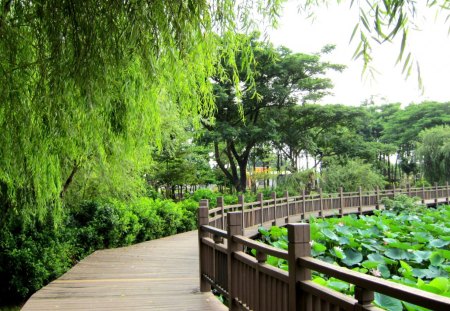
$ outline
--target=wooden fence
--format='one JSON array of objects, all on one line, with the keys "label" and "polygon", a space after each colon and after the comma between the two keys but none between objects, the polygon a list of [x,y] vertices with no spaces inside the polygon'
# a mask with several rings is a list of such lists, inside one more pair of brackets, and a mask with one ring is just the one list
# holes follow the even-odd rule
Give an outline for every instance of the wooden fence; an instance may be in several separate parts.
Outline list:
[{"label": "wooden fence", "polygon": [[271,199],[265,200],[260,192],[256,202],[245,202],[243,194],[238,197],[239,203],[237,204],[225,206],[222,196],[217,198],[217,207],[213,208],[209,210],[209,225],[220,229],[225,230],[227,226],[227,213],[238,211],[241,213],[241,221],[243,229],[265,225],[271,224],[283,225],[290,222],[297,222],[303,219],[309,219],[309,216],[321,217],[334,216],[332,215],[340,216],[355,213],[362,213],[384,208],[380,198],[392,198],[397,195],[404,194],[413,197],[417,197],[421,199],[422,203],[426,204],[449,203],[450,189],[448,181],[445,186],[440,186],[436,185],[432,187],[413,188],[409,187],[401,189],[395,189],[367,191],[362,191],[361,186],[357,192],[343,192],[342,187],[338,193],[327,194],[323,194],[320,188],[317,194],[307,195],[303,191],[302,195],[296,196],[290,196],[286,191],[284,197],[277,197],[274,192]]},{"label": "wooden fence", "polygon": [[[449,201],[450,193],[448,183],[442,187],[396,189],[370,192],[345,193],[341,191],[337,194],[307,196],[289,197],[287,193],[282,199],[274,197],[270,200],[263,200],[260,196],[258,202],[245,203],[242,196],[238,205],[223,206],[223,200],[219,198],[217,208],[209,209],[207,200],[200,201],[199,213],[200,291],[210,291],[212,287],[229,300],[229,310],[381,310],[372,304],[376,292],[434,310],[450,310],[450,298],[437,295],[326,263],[311,257],[310,250],[310,227],[305,223],[287,224],[288,234],[288,252],[253,240],[248,237],[253,231],[243,229],[257,225],[277,223],[283,224],[303,219],[310,215],[323,216],[337,214],[362,213],[371,209],[383,208],[380,202],[382,197],[390,197],[402,193],[419,197],[426,205]],[[311,281],[311,269],[355,285],[355,296],[351,297],[332,290]],[[288,261],[289,271],[282,270],[265,263],[268,254]],[[257,250],[255,258],[247,253],[249,249]]]}]

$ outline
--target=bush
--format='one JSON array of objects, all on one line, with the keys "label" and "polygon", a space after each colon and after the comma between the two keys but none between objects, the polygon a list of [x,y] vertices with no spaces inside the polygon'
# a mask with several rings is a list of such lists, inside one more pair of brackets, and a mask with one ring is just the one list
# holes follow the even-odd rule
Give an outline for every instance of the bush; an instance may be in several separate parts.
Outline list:
[{"label": "bush", "polygon": [[420,203],[419,203],[421,199],[418,197],[410,197],[406,195],[403,194],[397,195],[392,199],[386,198],[382,198],[382,202],[387,210],[392,210],[399,213],[400,212],[407,211],[415,213],[421,211],[419,210],[423,209],[427,207]]},{"label": "bush", "polygon": [[178,203],[182,211],[182,218],[180,226],[178,229],[178,232],[183,232],[187,231],[194,230],[197,228],[197,218],[198,202],[188,199],[190,200],[185,200]]},{"label": "bush", "polygon": [[[276,192],[275,193],[277,197],[277,198],[284,197],[285,195],[285,191],[287,191],[283,188],[277,187],[273,189],[267,188],[262,190],[261,193],[263,194],[263,198],[266,199],[272,199],[272,193]],[[295,193],[293,193],[289,192],[290,195],[295,195]]]},{"label": "bush", "polygon": [[57,227],[52,219],[47,219],[43,225],[34,223],[30,224],[24,224],[21,219],[9,219],[4,223],[0,232],[0,300],[3,304],[8,303],[12,303],[23,300],[39,289],[53,279],[65,272],[74,262],[74,252],[73,242],[70,231],[66,230],[64,226]]},{"label": "bush", "polygon": [[371,165],[358,160],[352,160],[343,165],[339,164],[332,164],[325,168],[322,173],[322,180],[321,184],[322,188],[325,192],[337,192],[342,185],[345,191],[357,191],[359,186],[363,186],[363,190],[374,190],[377,186],[384,189],[385,181],[383,176],[375,171],[374,170]]},{"label": "bush", "polygon": [[234,195],[226,194],[222,197],[224,197],[224,204],[227,205],[231,205],[236,204],[238,203],[238,199],[237,195]]},{"label": "bush", "polygon": [[423,179],[420,179],[416,181],[414,186],[417,187],[430,187],[431,185],[428,181],[422,178]]},{"label": "bush", "polygon": [[134,200],[131,204],[131,207],[133,211],[137,216],[141,225],[141,229],[136,237],[136,242],[140,242],[159,238],[163,236],[164,228],[164,223],[160,216],[158,215],[156,210],[153,205],[154,204],[154,200],[145,197]]},{"label": "bush", "polygon": [[157,214],[163,222],[163,236],[172,235],[181,232],[180,227],[181,227],[183,214],[181,210],[175,202],[168,200],[154,200],[154,206],[156,209]]},{"label": "bush", "polygon": [[88,202],[83,202],[74,212],[72,216],[73,220],[72,227],[77,229],[76,238],[76,243],[81,256],[89,253],[97,249],[116,247],[132,244],[136,239],[142,226],[139,222],[138,216],[134,214],[132,210],[128,209],[126,205],[118,201],[113,201],[102,203],[90,201]]},{"label": "bush", "polygon": [[202,189],[199,189],[194,192],[190,198],[195,201],[198,202],[203,199],[208,199],[209,201],[210,207],[216,207],[217,199],[218,196],[220,196],[222,195],[218,193],[206,188]]}]

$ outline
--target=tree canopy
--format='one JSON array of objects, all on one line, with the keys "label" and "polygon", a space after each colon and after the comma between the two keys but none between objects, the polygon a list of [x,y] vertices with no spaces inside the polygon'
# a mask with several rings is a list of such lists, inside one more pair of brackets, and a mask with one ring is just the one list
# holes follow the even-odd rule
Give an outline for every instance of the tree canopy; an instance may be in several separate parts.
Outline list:
[{"label": "tree canopy", "polygon": [[423,130],[418,137],[420,139],[417,150],[419,156],[422,163],[426,179],[431,182],[435,182],[442,183],[447,182],[450,178],[450,130],[448,126],[437,126],[432,128]]},{"label": "tree canopy", "polygon": [[[212,118],[206,118],[201,121],[207,130],[204,136],[204,141],[213,143],[216,162],[225,175],[238,191],[246,191],[247,165],[253,148],[259,144],[276,140],[278,119],[283,110],[296,105],[300,102],[314,101],[328,93],[332,85],[330,79],[323,76],[328,70],[342,70],[343,66],[320,61],[320,55],[310,55],[299,53],[293,53],[284,47],[276,48],[269,44],[259,41],[256,35],[249,40],[255,60],[253,85],[248,83],[247,75],[244,70],[239,71],[239,79],[242,91],[241,97],[237,97],[237,93],[234,84],[221,81],[219,77],[213,77],[216,100],[217,110]],[[236,63],[241,64],[243,56],[238,54]],[[327,47],[323,52],[327,52],[331,49]],[[237,103],[241,101],[241,106]]]},{"label": "tree canopy", "polygon": [[[88,0],[76,4],[72,1],[34,1],[0,0],[0,96],[2,103],[0,107],[0,180],[3,211],[30,206],[45,213],[44,206],[56,205],[80,170],[94,163],[99,168],[119,157],[134,162],[137,171],[142,159],[150,157],[148,143],[159,141],[161,106],[168,103],[182,115],[210,113],[214,109],[212,86],[208,78],[214,75],[225,78],[220,59],[232,59],[237,49],[246,54],[246,45],[235,34],[237,29],[244,31],[252,27],[251,16],[255,12],[271,21],[278,12],[281,0],[235,2],[231,0],[203,1],[108,1]],[[227,66],[236,69],[236,64],[230,61]]]},{"label": "tree canopy", "polygon": [[[107,1],[89,0],[75,4],[67,0],[22,1],[18,0],[0,0],[0,96],[2,103],[0,110],[0,179],[3,210],[28,206],[41,207],[57,203],[82,169],[88,166],[105,167],[116,158],[127,158],[138,167],[146,167],[139,160],[150,154],[146,144],[159,141],[161,104],[169,101],[182,115],[211,113],[214,109],[213,86],[208,78],[215,76],[234,84],[237,95],[241,93],[238,69],[247,74],[251,83],[253,57],[246,37],[235,35],[261,26],[252,18],[265,18],[270,23],[276,22],[283,0],[237,1],[233,0],[197,1]],[[410,70],[412,59],[406,52],[408,29],[415,19],[418,6],[416,2],[399,0],[385,1],[374,0],[355,4],[360,6],[360,21],[352,35],[358,34],[361,42],[354,56],[363,58],[367,65],[370,61],[371,41],[390,41],[399,33],[402,37],[400,59],[404,60],[406,71]],[[448,10],[449,0],[426,1],[425,7],[440,10]],[[303,3],[307,7],[328,2],[309,0]],[[238,66],[235,55],[238,51],[243,56]]]}]

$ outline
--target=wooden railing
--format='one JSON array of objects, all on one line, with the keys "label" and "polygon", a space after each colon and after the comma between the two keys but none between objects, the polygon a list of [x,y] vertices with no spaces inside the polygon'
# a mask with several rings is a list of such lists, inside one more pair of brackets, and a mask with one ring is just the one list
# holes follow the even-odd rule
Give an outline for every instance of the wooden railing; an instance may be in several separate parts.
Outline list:
[{"label": "wooden railing", "polygon": [[[301,219],[311,214],[326,216],[330,210],[337,210],[339,215],[347,214],[349,211],[364,212],[368,206],[381,209],[380,201],[381,197],[390,197],[399,193],[420,197],[424,203],[432,203],[449,202],[450,193],[448,183],[444,187],[416,188],[369,192],[345,193],[341,192],[337,195],[325,196],[320,193],[313,197],[301,196],[299,200],[295,197],[274,198],[270,200],[260,200],[256,203],[242,203],[231,206],[222,206],[209,210],[207,200],[201,200],[199,212],[200,291],[209,291],[213,288],[229,300],[229,310],[381,310],[372,304],[376,292],[434,310],[450,310],[450,298],[437,295],[326,263],[311,257],[310,250],[310,229],[308,223],[287,224],[288,234],[288,252],[256,241],[244,236],[244,228],[262,223],[281,222],[289,222],[293,219]],[[311,281],[311,270],[342,280],[355,285],[355,296],[351,297],[332,290]],[[287,260],[289,272],[267,264],[267,254]],[[256,257],[249,255],[250,248],[256,250]],[[221,210],[220,218],[215,214]],[[222,230],[225,222],[227,231]],[[324,203],[327,198],[329,203]]]},{"label": "wooden railing", "polygon": [[426,204],[449,203],[450,189],[448,181],[445,186],[440,186],[436,185],[432,187],[413,188],[409,187],[400,189],[394,189],[367,191],[363,191],[360,187],[358,192],[343,192],[342,187],[338,193],[324,194],[320,188],[317,194],[307,195],[302,190],[302,195],[296,196],[290,196],[286,191],[283,197],[277,197],[274,192],[271,199],[264,200],[261,192],[257,196],[257,201],[253,202],[245,202],[244,195],[239,195],[237,204],[225,206],[223,197],[217,197],[217,207],[213,208],[209,210],[209,225],[224,230],[227,226],[227,213],[230,212],[240,211],[242,227],[248,228],[272,223],[282,225],[291,222],[297,222],[303,219],[309,219],[309,216],[324,217],[335,215],[340,216],[355,213],[362,213],[384,208],[381,202],[381,198],[392,198],[397,195],[404,194],[413,197],[417,197],[421,199],[422,203]]}]

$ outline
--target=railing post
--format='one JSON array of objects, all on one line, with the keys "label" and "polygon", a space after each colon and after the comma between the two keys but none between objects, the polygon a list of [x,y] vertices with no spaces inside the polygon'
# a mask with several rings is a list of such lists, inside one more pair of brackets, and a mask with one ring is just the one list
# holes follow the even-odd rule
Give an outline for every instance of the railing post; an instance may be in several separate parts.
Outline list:
[{"label": "railing post", "polygon": [[344,187],[339,187],[339,213],[341,217],[342,217],[344,213],[343,214],[344,205],[343,188]]},{"label": "railing post", "polygon": [[320,209],[319,213],[319,217],[324,217],[323,210],[323,195],[322,188],[317,189],[319,190],[319,205]]},{"label": "railing post", "polygon": [[422,185],[422,204],[425,204],[425,198],[426,200],[425,191],[425,187],[423,183]]},{"label": "railing post", "polygon": [[367,310],[372,307],[372,302],[374,299],[374,292],[357,286],[355,286],[355,299],[356,299],[358,303],[356,306],[355,310]]},{"label": "railing post", "polygon": [[290,222],[289,221],[289,195],[288,191],[285,191],[286,207],[286,223]]},{"label": "railing post", "polygon": [[288,302],[289,306],[288,310],[291,311],[300,310],[302,296],[298,288],[297,282],[311,279],[311,271],[298,265],[297,262],[297,258],[311,255],[310,234],[310,225],[305,223],[287,224],[288,234],[288,249],[289,283],[289,289]]},{"label": "railing post", "polygon": [[[245,199],[244,201],[244,195],[242,194],[238,196],[238,204],[242,205],[241,206],[241,213],[240,211],[241,217],[241,223],[242,231],[245,227],[244,210]],[[242,234],[244,232],[242,232],[238,234]]]},{"label": "railing post", "polygon": [[[272,222],[273,225],[276,226],[277,212],[277,205],[276,201],[277,197],[276,192],[272,192],[271,194],[272,200],[273,198],[274,214],[274,220]],[[269,215],[269,210],[268,213]]]},{"label": "railing post", "polygon": [[263,195],[262,193],[258,193],[257,196],[257,198],[260,203],[260,215],[261,225],[262,227],[264,222],[263,211],[263,203],[264,205],[263,201],[264,199],[263,200]]},{"label": "railing post", "polygon": [[233,212],[227,214],[228,223],[227,226],[227,238],[228,242],[227,251],[227,268],[228,282],[229,304],[229,310],[239,310],[239,306],[237,304],[235,300],[236,296],[238,283],[237,282],[237,265],[234,264],[234,252],[241,251],[243,250],[243,246],[233,241],[233,235],[241,235],[242,230],[240,214],[239,212]]},{"label": "railing post", "polygon": [[439,194],[438,183],[436,182],[434,183],[435,189],[435,202],[436,206],[438,204]]},{"label": "railing post", "polygon": [[204,232],[200,227],[204,225],[209,225],[209,200],[201,200],[198,211],[198,231],[199,253],[199,261],[200,283],[200,292],[210,292],[211,288],[210,284],[202,277],[203,271],[203,266],[206,265],[207,255],[205,251],[205,245],[204,247],[201,239],[208,236],[208,233]]},{"label": "railing post", "polygon": [[361,215],[363,211],[362,210],[362,188],[360,185],[358,189],[359,193],[359,198],[358,211],[359,215]]},{"label": "railing post", "polygon": [[256,287],[254,295],[255,295],[255,309],[253,310],[261,310],[260,305],[262,304],[261,299],[261,293],[260,272],[260,265],[265,263],[267,259],[267,255],[266,254],[259,251],[257,251],[256,254],[256,260],[258,261],[258,265],[256,265],[256,279],[255,281]]},{"label": "railing post", "polygon": [[302,220],[305,219],[306,209],[306,191],[304,188],[302,191],[302,213],[301,218]]},{"label": "railing post", "polygon": [[375,192],[376,194],[376,209],[379,210],[380,208],[380,190],[379,186],[376,186]]},{"label": "railing post", "polygon": [[225,222],[224,205],[224,200],[223,196],[218,196],[216,200],[217,200],[217,207],[219,207],[221,208],[222,222],[222,230],[225,230]]}]

